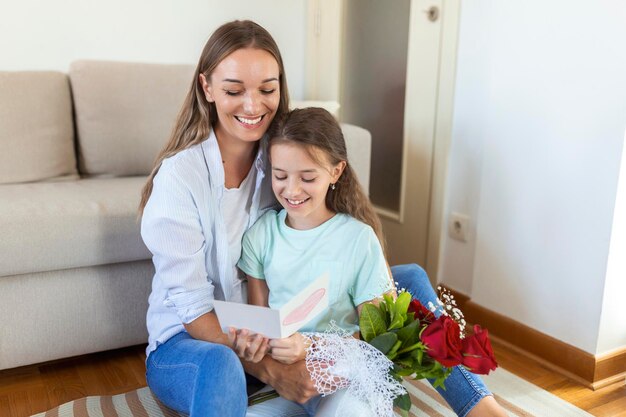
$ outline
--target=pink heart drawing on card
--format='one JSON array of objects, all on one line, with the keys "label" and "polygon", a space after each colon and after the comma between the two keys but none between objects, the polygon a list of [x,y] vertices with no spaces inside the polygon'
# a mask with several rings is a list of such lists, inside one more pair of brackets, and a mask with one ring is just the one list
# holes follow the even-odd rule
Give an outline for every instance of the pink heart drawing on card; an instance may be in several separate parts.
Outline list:
[{"label": "pink heart drawing on card", "polygon": [[295,309],[284,318],[282,325],[287,326],[299,322],[305,319],[308,315],[319,303],[322,299],[325,294],[326,290],[324,288],[320,288],[311,294],[300,306]]}]

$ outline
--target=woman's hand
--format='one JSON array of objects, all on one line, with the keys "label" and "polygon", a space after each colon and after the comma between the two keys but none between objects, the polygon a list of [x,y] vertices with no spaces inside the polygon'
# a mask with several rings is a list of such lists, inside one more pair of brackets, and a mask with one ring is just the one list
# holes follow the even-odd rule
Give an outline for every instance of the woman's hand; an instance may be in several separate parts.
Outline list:
[{"label": "woman's hand", "polygon": [[303,360],[290,365],[286,365],[274,362],[274,372],[272,372],[273,378],[268,381],[280,395],[282,397],[288,400],[303,404],[315,396],[319,395],[312,380],[309,372],[306,367],[306,362]]},{"label": "woman's hand", "polygon": [[271,357],[277,361],[286,364],[293,364],[306,358],[306,349],[310,346],[310,341],[299,333],[295,333],[288,338],[278,339],[273,339],[269,341],[270,353]]},{"label": "woman's hand", "polygon": [[231,347],[240,358],[250,362],[256,363],[260,362],[269,350],[269,340],[260,334],[250,335],[248,330],[244,329],[229,328],[228,339]]}]

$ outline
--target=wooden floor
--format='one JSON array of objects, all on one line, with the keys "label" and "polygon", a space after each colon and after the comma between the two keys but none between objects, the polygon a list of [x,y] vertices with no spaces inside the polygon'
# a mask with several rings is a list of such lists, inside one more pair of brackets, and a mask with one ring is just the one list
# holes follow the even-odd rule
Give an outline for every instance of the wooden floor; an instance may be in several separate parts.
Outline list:
[{"label": "wooden floor", "polygon": [[588,412],[596,417],[626,417],[626,384],[624,380],[618,383],[593,391],[576,382],[571,380],[536,362],[513,352],[492,338],[492,343],[499,365],[503,368]]},{"label": "wooden floor", "polygon": [[89,395],[104,395],[117,394],[145,386],[145,346],[138,346],[129,348],[83,356],[67,360],[0,371],[0,417],[23,417],[44,411],[69,401]]},{"label": "wooden floor", "polygon": [[[90,395],[108,395],[120,393],[145,386],[144,345],[96,354],[50,363],[0,371],[0,417],[24,417],[40,412],[74,399]],[[500,366],[598,417],[626,417],[626,385],[622,382],[593,392],[537,363],[531,362],[511,352],[502,345],[493,340],[493,344]]]}]

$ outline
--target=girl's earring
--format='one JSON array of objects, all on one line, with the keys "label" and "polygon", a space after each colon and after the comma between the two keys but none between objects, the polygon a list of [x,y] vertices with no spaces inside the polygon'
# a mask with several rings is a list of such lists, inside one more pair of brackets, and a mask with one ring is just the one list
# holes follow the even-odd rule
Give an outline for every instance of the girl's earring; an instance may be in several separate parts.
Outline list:
[{"label": "girl's earring", "polygon": [[336,185],[335,184],[331,184],[330,186],[331,190],[335,190],[336,189]]}]

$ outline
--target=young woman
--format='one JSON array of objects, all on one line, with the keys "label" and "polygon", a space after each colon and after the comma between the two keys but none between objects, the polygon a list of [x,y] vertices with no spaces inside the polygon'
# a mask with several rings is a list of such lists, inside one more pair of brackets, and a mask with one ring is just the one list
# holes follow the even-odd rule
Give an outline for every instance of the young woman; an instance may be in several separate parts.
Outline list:
[{"label": "young woman", "polygon": [[[158,157],[154,169],[143,190],[140,208],[142,212],[142,236],[147,247],[152,252],[155,271],[147,316],[149,339],[147,350],[147,381],[153,392],[165,405],[195,417],[220,416],[244,416],[246,412],[246,373],[272,386],[286,399],[302,403],[317,395],[303,360],[288,366],[267,356],[258,361],[238,359],[212,310],[212,300],[246,301],[241,278],[236,267],[241,251],[240,242],[245,230],[250,227],[264,210],[276,204],[266,174],[266,158],[259,143],[277,116],[282,116],[288,109],[288,93],[281,55],[270,33],[251,21],[234,21],[219,27],[209,39],[202,53],[190,88],[169,141]],[[460,369],[459,381],[448,384],[447,399],[463,416],[468,410],[499,409],[478,378]],[[395,280],[426,302],[435,295],[422,270],[414,265],[392,270]]]}]

